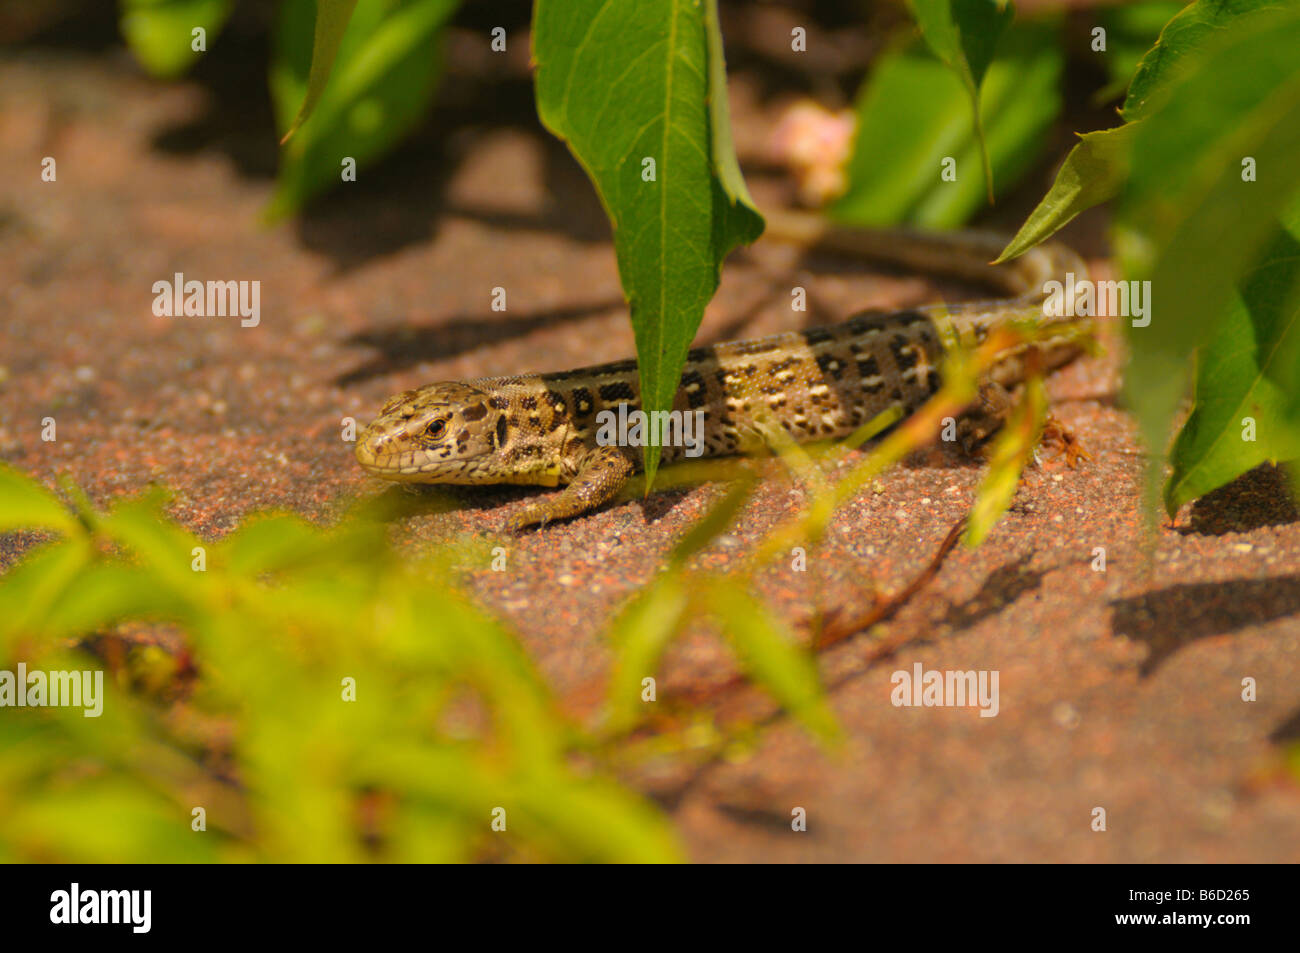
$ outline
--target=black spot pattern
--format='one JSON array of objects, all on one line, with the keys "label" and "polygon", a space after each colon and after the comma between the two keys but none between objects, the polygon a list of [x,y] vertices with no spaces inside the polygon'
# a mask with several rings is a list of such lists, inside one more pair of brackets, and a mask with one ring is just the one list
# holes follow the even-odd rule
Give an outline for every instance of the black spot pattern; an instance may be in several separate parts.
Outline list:
[{"label": "black spot pattern", "polygon": [[836,380],[840,380],[844,370],[844,363],[834,356],[828,354],[824,354],[817,357],[817,363],[823,375],[829,374]]},{"label": "black spot pattern", "polygon": [[574,402],[575,413],[580,417],[585,417],[590,415],[593,411],[594,407],[591,393],[585,388],[579,387],[573,389],[572,394]]},{"label": "black spot pattern", "polygon": [[900,373],[916,366],[919,361],[919,356],[915,347],[909,347],[908,339],[900,334],[893,337],[890,344],[890,348]]},{"label": "black spot pattern", "polygon": [[617,402],[621,400],[633,400],[634,394],[631,385],[623,381],[602,385],[599,389],[601,400],[607,404]]},{"label": "black spot pattern", "polygon": [[681,376],[680,385],[686,395],[690,409],[696,409],[707,403],[708,397],[702,375],[695,371],[688,371]]}]

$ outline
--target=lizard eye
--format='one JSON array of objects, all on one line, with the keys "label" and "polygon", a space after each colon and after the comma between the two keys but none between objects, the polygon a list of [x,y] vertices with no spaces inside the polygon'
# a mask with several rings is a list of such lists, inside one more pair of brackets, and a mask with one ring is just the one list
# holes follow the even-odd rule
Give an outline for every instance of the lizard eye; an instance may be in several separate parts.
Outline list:
[{"label": "lizard eye", "polygon": [[434,440],[438,440],[442,438],[446,431],[446,421],[443,419],[436,419],[427,426],[424,432],[424,436]]}]

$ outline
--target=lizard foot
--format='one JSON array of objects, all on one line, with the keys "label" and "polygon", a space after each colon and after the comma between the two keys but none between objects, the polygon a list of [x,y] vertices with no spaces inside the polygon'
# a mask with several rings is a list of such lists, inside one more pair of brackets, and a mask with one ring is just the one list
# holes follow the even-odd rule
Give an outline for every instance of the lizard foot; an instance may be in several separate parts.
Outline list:
[{"label": "lizard foot", "polygon": [[1040,444],[1060,450],[1064,455],[1067,465],[1072,469],[1076,468],[1080,460],[1091,460],[1092,456],[1084,447],[1081,441],[1066,427],[1049,412],[1044,425]]}]

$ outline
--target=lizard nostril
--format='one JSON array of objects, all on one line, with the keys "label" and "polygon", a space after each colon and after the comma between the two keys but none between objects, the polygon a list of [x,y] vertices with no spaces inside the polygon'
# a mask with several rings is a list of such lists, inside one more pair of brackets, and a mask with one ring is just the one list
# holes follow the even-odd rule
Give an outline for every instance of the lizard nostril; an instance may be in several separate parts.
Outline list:
[{"label": "lizard nostril", "polygon": [[355,444],[354,452],[358,462],[364,466],[373,467],[377,462],[379,457],[384,451],[384,447],[390,438],[389,434],[375,433],[367,429],[359,435]]}]

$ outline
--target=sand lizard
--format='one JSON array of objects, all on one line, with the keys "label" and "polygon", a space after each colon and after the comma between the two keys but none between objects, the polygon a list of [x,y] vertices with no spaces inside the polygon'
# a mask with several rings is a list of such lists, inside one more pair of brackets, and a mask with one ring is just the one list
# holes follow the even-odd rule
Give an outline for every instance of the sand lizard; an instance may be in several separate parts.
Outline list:
[{"label": "sand lizard", "polygon": [[[1010,268],[991,270],[987,263],[1001,249],[1001,238],[969,232],[953,235],[829,229],[813,218],[783,214],[778,229],[785,239],[990,282],[1015,296],[1007,299],[886,313],[864,312],[840,324],[690,350],[673,403],[674,411],[704,411],[704,456],[729,456],[753,449],[756,417],[780,423],[797,443],[845,436],[893,406],[910,414],[939,388],[944,341],[954,332],[966,343],[979,343],[994,326],[1041,312],[1043,283],[1069,270],[1086,277],[1084,264],[1063,245],[1041,245]],[[637,362],[627,360],[569,371],[435,383],[393,396],[356,440],[355,455],[362,468],[384,479],[417,483],[565,485],[561,492],[530,504],[511,522],[514,529],[586,513],[609,501],[642,465],[642,448],[598,442],[598,413],[640,407]],[[1084,318],[1043,318],[1070,332],[1036,344],[1049,369],[1070,361],[1080,352],[1078,329]],[[1012,388],[1024,377],[1022,353],[1008,354],[990,374],[991,386]],[[666,465],[683,458],[685,446],[663,446],[662,460]]]}]

